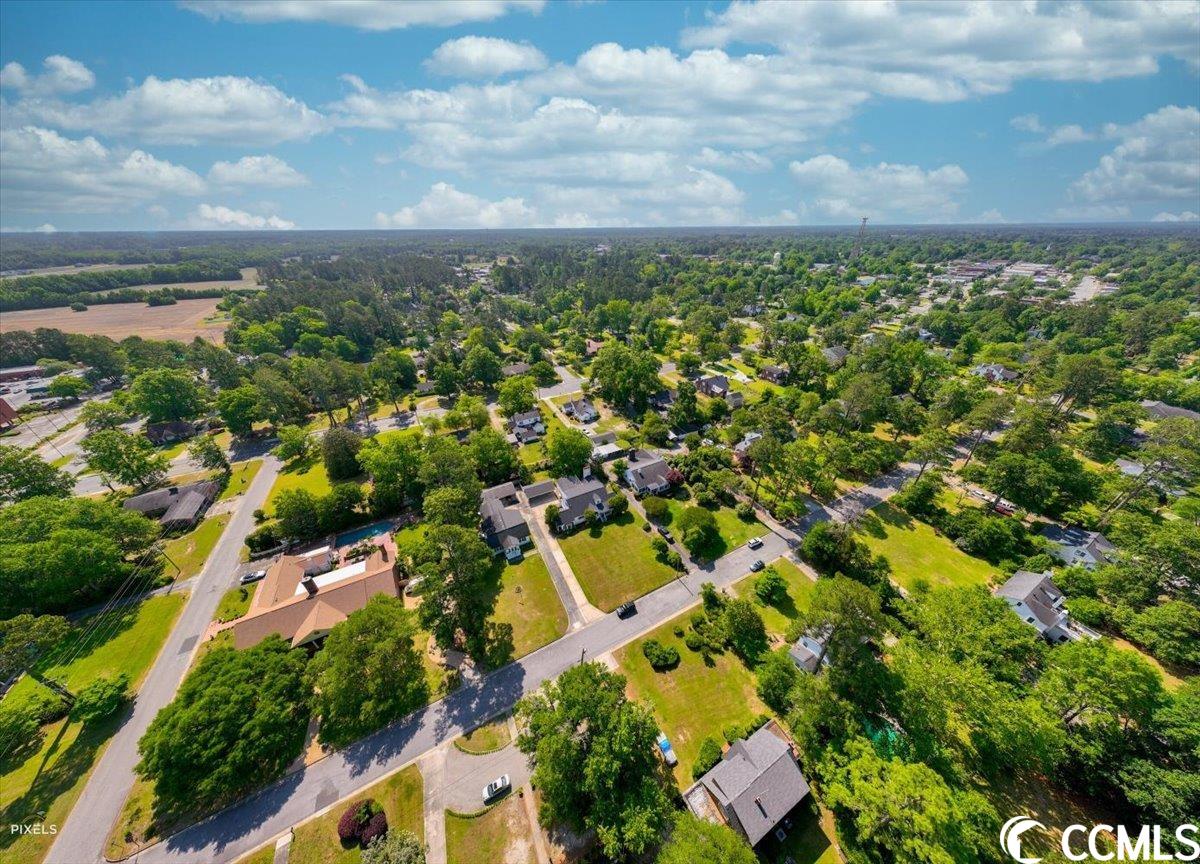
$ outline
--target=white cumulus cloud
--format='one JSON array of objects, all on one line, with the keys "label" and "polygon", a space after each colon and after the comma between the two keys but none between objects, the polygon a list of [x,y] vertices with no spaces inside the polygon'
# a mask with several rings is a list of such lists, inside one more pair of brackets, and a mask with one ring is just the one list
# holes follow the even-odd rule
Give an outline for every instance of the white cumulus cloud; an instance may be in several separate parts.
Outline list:
[{"label": "white cumulus cloud", "polygon": [[1200,112],[1194,107],[1166,106],[1129,125],[1110,124],[1104,128],[1104,136],[1120,142],[1111,152],[1101,157],[1100,162],[1071,185],[1068,195],[1076,202],[1114,204],[1128,208],[1129,203],[1178,199],[1200,202]]},{"label": "white cumulus cloud", "polygon": [[254,23],[265,23],[286,21],[326,23],[373,31],[383,31],[418,26],[450,26],[470,22],[491,21],[515,10],[539,13],[545,5],[545,0],[402,0],[266,0],[183,0],[181,6],[213,20],[224,19]]},{"label": "white cumulus cloud", "polygon": [[1178,213],[1164,212],[1159,212],[1153,217],[1151,221],[1156,222],[1174,223],[1183,222],[1193,222],[1200,221],[1200,215],[1192,211],[1183,211]]},{"label": "white cumulus cloud", "polygon": [[417,204],[401,208],[392,214],[376,213],[376,223],[381,227],[406,228],[503,228],[528,227],[537,223],[537,212],[520,197],[511,197],[491,201],[470,193],[460,191],[448,183],[438,181]]},{"label": "white cumulus cloud", "polygon": [[309,181],[306,177],[283,160],[270,154],[259,156],[244,156],[236,162],[218,161],[211,168],[208,175],[209,181],[224,186],[254,186],[280,188],[306,185]]},{"label": "white cumulus cloud", "polygon": [[842,158],[829,154],[822,154],[801,162],[793,161],[789,166],[790,173],[800,186],[802,196],[799,210],[803,215],[844,222],[852,222],[863,216],[882,221],[903,221],[926,222],[952,219],[958,211],[960,197],[967,187],[968,177],[961,167],[951,164],[928,170],[915,165],[882,163],[856,168]]},{"label": "white cumulus cloud", "polygon": [[277,215],[258,215],[220,205],[201,203],[189,216],[187,221],[188,227],[201,230],[289,230],[296,227],[294,222],[282,218]]},{"label": "white cumulus cloud", "polygon": [[77,93],[92,88],[95,83],[95,76],[85,64],[62,55],[53,55],[45,58],[43,62],[44,71],[40,74],[30,74],[20,63],[13,61],[6,64],[0,71],[0,87],[14,89],[23,94],[44,95]]},{"label": "white cumulus cloud", "polygon": [[491,78],[515,72],[541,70],[547,65],[546,57],[535,46],[492,37],[467,36],[445,42],[437,48],[425,63],[427,69],[437,74],[468,78]]}]

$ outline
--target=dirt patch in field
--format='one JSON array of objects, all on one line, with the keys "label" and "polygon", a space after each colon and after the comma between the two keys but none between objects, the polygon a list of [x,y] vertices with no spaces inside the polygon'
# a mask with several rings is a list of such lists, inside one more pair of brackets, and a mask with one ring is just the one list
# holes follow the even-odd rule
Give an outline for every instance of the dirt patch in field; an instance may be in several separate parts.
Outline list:
[{"label": "dirt patch in field", "polygon": [[65,332],[108,336],[118,341],[133,334],[148,339],[190,342],[196,335],[218,344],[222,343],[230,319],[216,309],[221,298],[180,300],[174,305],[150,307],[145,302],[95,305],[82,312],[73,312],[64,307],[6,312],[0,315],[0,332],[19,330],[33,330],[40,327],[55,328]]}]

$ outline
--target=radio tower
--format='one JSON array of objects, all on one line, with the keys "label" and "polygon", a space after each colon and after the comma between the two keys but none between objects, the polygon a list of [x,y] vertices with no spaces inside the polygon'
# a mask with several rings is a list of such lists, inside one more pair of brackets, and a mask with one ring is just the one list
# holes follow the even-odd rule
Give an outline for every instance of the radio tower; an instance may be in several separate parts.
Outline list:
[{"label": "radio tower", "polygon": [[850,256],[851,261],[856,260],[860,253],[865,235],[868,217],[864,216],[861,220],[860,228]]}]

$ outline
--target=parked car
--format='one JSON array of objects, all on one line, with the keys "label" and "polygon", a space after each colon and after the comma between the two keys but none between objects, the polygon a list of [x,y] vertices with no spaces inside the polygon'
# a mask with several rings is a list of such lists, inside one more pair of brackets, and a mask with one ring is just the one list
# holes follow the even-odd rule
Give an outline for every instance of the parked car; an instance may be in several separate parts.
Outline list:
[{"label": "parked car", "polygon": [[637,609],[635,604],[632,600],[619,606],[616,610],[617,618],[624,619],[636,614]]},{"label": "parked car", "polygon": [[750,568],[752,572],[758,572],[764,569],[765,565],[761,559],[757,559],[752,563]]},{"label": "parked car", "polygon": [[666,735],[660,731],[657,737],[656,742],[661,753],[662,757],[668,766],[673,767],[677,765],[678,761],[671,744]]},{"label": "parked car", "polygon": [[658,531],[663,538],[669,542],[673,542],[673,536],[669,530],[664,526],[659,525],[657,528]]},{"label": "parked car", "polygon": [[242,585],[247,585],[265,578],[267,572],[264,568],[259,570],[251,571],[244,574],[239,578],[239,583]]},{"label": "parked car", "polygon": [[504,774],[494,780],[483,789],[482,797],[485,805],[511,789],[511,783],[509,775]]},{"label": "parked car", "polygon": [[756,537],[749,540],[747,544],[750,549],[757,549],[763,546],[763,541],[761,537]]}]

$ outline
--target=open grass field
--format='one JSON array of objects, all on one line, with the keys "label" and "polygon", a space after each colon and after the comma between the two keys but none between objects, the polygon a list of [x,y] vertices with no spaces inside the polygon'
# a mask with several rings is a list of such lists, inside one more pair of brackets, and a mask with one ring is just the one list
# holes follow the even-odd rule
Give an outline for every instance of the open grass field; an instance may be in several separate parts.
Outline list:
[{"label": "open grass field", "polygon": [[242,617],[247,612],[255,590],[255,585],[242,586],[238,585],[228,590],[223,596],[214,617],[218,622],[227,622]]},{"label": "open grass field", "polygon": [[446,811],[447,864],[477,864],[481,862],[495,862],[499,864],[531,864],[536,860],[530,826],[521,801],[515,793],[479,814],[462,815]]},{"label": "open grass field", "polygon": [[631,512],[594,529],[583,528],[568,536],[559,538],[559,543],[588,600],[604,611],[610,611],[625,601],[636,598],[666,583],[676,576],[675,571],[657,560],[650,544],[650,534],[640,529],[645,520]]},{"label": "open grass field", "polygon": [[893,580],[909,591],[922,579],[932,585],[985,586],[1000,577],[999,571],[985,561],[966,554],[957,548],[952,541],[927,524],[911,517],[884,501],[859,520],[858,534],[874,553],[883,554],[891,563]]},{"label": "open grass field", "polygon": [[[63,307],[5,312],[0,323],[0,332],[31,330],[42,327],[59,329],[64,332],[108,336],[118,341],[132,335],[155,340],[176,340],[188,343],[197,336],[218,344],[222,343],[230,319],[217,315],[218,298],[180,300],[174,305],[151,307],[143,302],[95,305],[82,312],[72,312]],[[186,284],[171,287],[200,287]]]},{"label": "open grass field", "polygon": [[750,599],[759,611],[769,635],[783,637],[792,622],[798,618],[808,609],[815,584],[800,568],[786,558],[779,558],[769,564],[788,582],[788,596],[786,600],[772,605],[762,603],[755,594],[753,588],[755,580],[759,574],[751,574],[734,585],[733,590],[738,597]]},{"label": "open grass field", "polygon": [[289,864],[357,864],[361,858],[361,851],[356,847],[344,849],[337,835],[337,823],[345,809],[353,802],[373,798],[383,807],[388,819],[389,829],[411,830],[418,838],[423,838],[423,783],[418,767],[413,765],[363,790],[350,801],[337,804],[325,814],[296,828],[289,856]]},{"label": "open grass field", "polygon": [[510,564],[505,562],[502,555],[493,567],[490,594],[496,598],[492,620],[513,625],[513,659],[523,656],[562,636],[566,631],[568,620],[541,555],[531,548],[520,562]]},{"label": "open grass field", "polygon": [[204,519],[196,528],[186,534],[169,540],[165,545],[165,553],[178,569],[175,579],[186,579],[201,572],[218,539],[231,518],[231,514],[221,514]]},{"label": "open grass field", "polygon": [[225,500],[244,493],[261,468],[263,463],[260,458],[246,461],[233,463],[230,477],[228,482],[217,500]]},{"label": "open grass field", "polygon": [[[50,824],[62,824],[77,799],[94,764],[123,719],[120,713],[102,721],[85,725],[69,717],[45,726],[42,746],[34,754],[15,759],[10,756],[0,760],[0,817],[4,825],[40,821]],[[39,670],[64,682],[75,692],[98,678],[124,672],[130,676],[132,690],[139,686],[184,604],[183,593],[149,599],[112,615],[109,626],[95,629],[96,636],[84,643],[79,655],[70,662]],[[53,835],[13,834],[6,831],[0,834],[0,861],[41,861],[53,840]],[[5,697],[4,701],[26,699],[43,686],[26,676]]]},{"label": "open grass field", "polygon": [[[757,697],[755,675],[731,652],[713,656],[711,665],[707,665],[700,654],[687,648],[682,637],[674,635],[674,627],[687,628],[690,611],[677,617],[614,653],[622,672],[627,676],[630,694],[649,703],[663,731],[671,741],[680,763],[673,771],[681,790],[692,782],[692,769],[702,740],[711,736],[719,743],[723,743],[722,730],[726,725],[746,723],[767,709]],[[649,637],[677,649],[681,658],[678,666],[666,672],[655,672],[642,652],[642,645]]]}]

